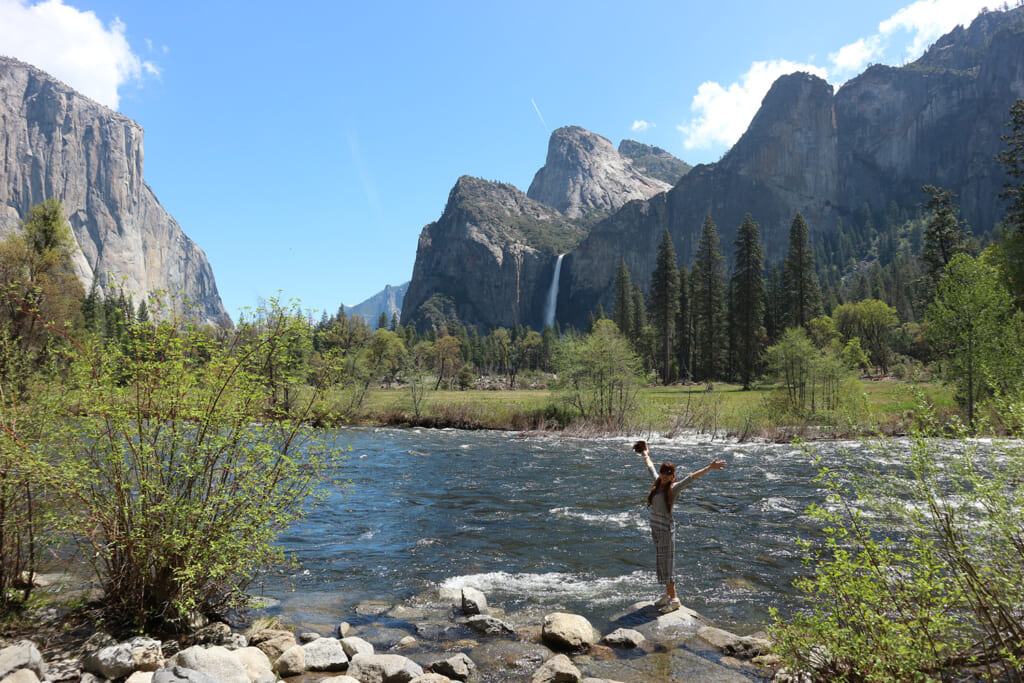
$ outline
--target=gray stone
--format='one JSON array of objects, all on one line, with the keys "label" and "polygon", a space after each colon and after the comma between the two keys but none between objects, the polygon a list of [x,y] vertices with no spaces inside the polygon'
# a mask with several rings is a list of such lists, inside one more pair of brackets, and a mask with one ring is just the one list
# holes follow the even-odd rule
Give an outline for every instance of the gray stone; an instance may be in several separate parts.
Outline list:
[{"label": "gray stone", "polygon": [[461,602],[463,612],[468,615],[488,614],[488,605],[486,597],[483,592],[475,588],[465,586],[462,590]]},{"label": "gray stone", "polygon": [[340,641],[345,653],[350,659],[357,654],[374,654],[374,646],[370,643],[363,639],[355,636],[342,637]]},{"label": "gray stone", "polygon": [[541,635],[543,642],[554,649],[574,651],[584,649],[597,643],[600,638],[600,634],[584,616],[557,612],[545,615]]},{"label": "gray stone", "polygon": [[301,646],[305,652],[304,658],[306,671],[343,671],[348,667],[349,659],[341,642],[333,638],[319,638]]},{"label": "gray stone", "polygon": [[348,674],[364,683],[408,683],[424,673],[422,667],[404,656],[391,654],[380,654],[368,655],[358,654],[350,662]]},{"label": "gray stone", "polygon": [[351,626],[348,622],[343,621],[338,624],[335,629],[335,633],[338,638],[343,639],[351,635],[352,635],[353,630]]},{"label": "gray stone", "polygon": [[439,673],[426,673],[411,680],[410,683],[451,683],[451,679]]},{"label": "gray stone", "polygon": [[208,648],[197,646],[192,646],[181,651],[168,660],[168,665],[172,667],[178,666],[210,675],[223,683],[250,683],[246,670],[236,654],[221,646],[212,646]]},{"label": "gray stone", "polygon": [[767,653],[771,647],[771,643],[767,639],[748,636],[740,636],[716,627],[707,626],[699,629],[696,635],[727,655],[732,655],[749,659]]},{"label": "gray stone", "polygon": [[178,666],[174,666],[155,671],[151,683],[220,683],[217,678],[209,674]]},{"label": "gray stone", "polygon": [[0,57],[0,129],[0,167],[5,168],[0,183],[0,238],[16,226],[32,206],[54,196],[61,201],[77,244],[72,260],[75,272],[88,292],[95,276],[101,288],[111,280],[136,299],[136,305],[153,291],[176,292],[172,305],[181,313],[187,303],[200,323],[232,325],[219,297],[210,265],[201,249],[190,240],[163,207],[143,178],[143,129],[138,123],[77,93],[39,69],[8,57]]},{"label": "gray stone", "polygon": [[23,640],[0,650],[0,680],[17,671],[25,669],[32,671],[40,680],[46,678],[47,669],[41,654],[35,644],[27,640]]},{"label": "gray stone", "polygon": [[320,634],[313,632],[303,632],[299,633],[297,639],[299,644],[305,645],[305,644],[313,642],[320,638]]},{"label": "gray stone", "polygon": [[634,648],[638,647],[645,641],[645,637],[640,632],[633,629],[619,628],[603,637],[601,642],[612,647],[623,648]]},{"label": "gray stone", "polygon": [[294,634],[289,631],[273,629],[264,629],[253,634],[250,638],[250,644],[262,650],[272,661],[277,659],[285,651],[297,645]]},{"label": "gray stone", "polygon": [[125,683],[151,683],[155,673],[154,671],[136,671],[129,676],[125,681]]},{"label": "gray stone", "polygon": [[278,657],[274,663],[274,670],[282,677],[288,677],[302,674],[306,672],[305,655],[305,649],[299,645],[295,645],[287,650]]},{"label": "gray stone", "polygon": [[476,666],[470,657],[463,653],[458,653],[450,658],[432,663],[428,668],[432,671],[443,675],[451,679],[462,681],[468,681],[476,669]]},{"label": "gray stone", "polygon": [[337,676],[320,679],[319,683],[362,683],[357,679],[353,678],[352,676],[347,675]]},{"label": "gray stone", "polygon": [[1,679],[0,678],[0,683],[40,683],[40,680],[32,669],[18,669],[9,675]]},{"label": "gray stone", "polygon": [[582,675],[565,654],[558,654],[547,660],[531,677],[531,683],[581,683]]},{"label": "gray stone", "polygon": [[259,681],[269,679],[276,679],[271,662],[265,653],[261,650],[255,647],[246,647],[233,651],[245,670],[246,674],[251,681]]},{"label": "gray stone", "polygon": [[104,647],[86,656],[83,660],[83,669],[91,673],[97,674],[108,679],[124,678],[136,670],[135,660],[130,642],[124,642]]},{"label": "gray stone", "polygon": [[474,631],[482,635],[489,636],[501,636],[514,635],[515,631],[513,626],[503,621],[493,617],[485,615],[474,615],[465,620],[466,625]]},{"label": "gray stone", "polygon": [[47,680],[56,683],[62,681],[76,681],[82,676],[82,669],[81,660],[77,659],[63,659],[61,660],[51,661],[47,666]]}]

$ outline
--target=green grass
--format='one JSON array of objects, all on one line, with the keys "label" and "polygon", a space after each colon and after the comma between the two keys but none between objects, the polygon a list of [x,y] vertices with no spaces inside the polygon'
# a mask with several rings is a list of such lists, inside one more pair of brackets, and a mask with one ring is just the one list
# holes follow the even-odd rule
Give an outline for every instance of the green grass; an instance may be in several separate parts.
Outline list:
[{"label": "green grass", "polygon": [[[724,432],[743,437],[756,436],[773,439],[786,439],[806,434],[814,425],[813,418],[795,425],[791,419],[783,426],[777,425],[766,408],[777,388],[764,384],[746,392],[736,384],[715,383],[710,391],[704,384],[644,387],[639,393],[637,409],[617,431],[629,433],[654,432],[671,434],[683,431]],[[558,411],[559,398],[556,392],[546,389],[428,391],[423,403],[419,419],[414,418],[409,392],[400,388],[375,389],[368,392],[358,416],[350,416],[349,422],[373,424],[448,426],[465,428],[534,429],[557,428],[559,415],[564,420],[565,410]],[[956,412],[952,392],[941,384],[859,380],[859,390],[865,397],[862,408],[829,433],[836,436],[878,432],[891,434],[904,433],[913,422],[920,394],[941,413]],[[606,429],[602,424],[595,432]]]}]

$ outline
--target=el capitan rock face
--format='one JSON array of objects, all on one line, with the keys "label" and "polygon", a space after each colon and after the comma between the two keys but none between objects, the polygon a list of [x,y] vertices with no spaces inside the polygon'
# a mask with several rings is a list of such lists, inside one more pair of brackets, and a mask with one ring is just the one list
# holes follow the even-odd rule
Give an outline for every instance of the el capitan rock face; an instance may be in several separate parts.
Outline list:
[{"label": "el capitan rock face", "polygon": [[401,324],[425,329],[440,322],[436,312],[454,312],[463,323],[485,329],[501,326],[528,325],[536,329],[542,328],[543,300],[551,280],[558,254],[569,250],[583,236],[583,227],[551,208],[532,200],[513,186],[464,176],[455,183],[441,218],[425,227],[420,235],[413,275],[403,303]]},{"label": "el capitan rock face", "polygon": [[175,220],[165,211],[143,178],[143,130],[137,123],[77,93],[39,69],[10,58],[0,57],[0,210],[0,235],[13,229],[32,206],[54,196],[62,202],[80,251],[75,257],[75,270],[87,291],[95,277],[101,287],[109,282],[135,295],[137,302],[153,291],[166,291],[190,303],[189,315],[204,323],[232,325],[219,296],[213,274],[202,250],[184,234]]},{"label": "el capitan rock face", "polygon": [[558,128],[550,137],[546,163],[536,174],[527,193],[528,197],[556,209],[570,218],[587,218],[597,214],[609,214],[635,199],[646,199],[671,188],[670,184],[645,175],[636,169],[628,158],[622,156],[608,140],[577,126]]}]

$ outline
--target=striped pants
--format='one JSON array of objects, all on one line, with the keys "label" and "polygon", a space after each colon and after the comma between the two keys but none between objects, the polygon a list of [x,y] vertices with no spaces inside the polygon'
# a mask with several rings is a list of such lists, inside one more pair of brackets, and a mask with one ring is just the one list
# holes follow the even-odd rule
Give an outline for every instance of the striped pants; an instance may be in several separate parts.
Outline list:
[{"label": "striped pants", "polygon": [[651,522],[652,537],[656,551],[657,582],[664,584],[674,583],[675,551],[675,543],[674,526],[667,526]]}]

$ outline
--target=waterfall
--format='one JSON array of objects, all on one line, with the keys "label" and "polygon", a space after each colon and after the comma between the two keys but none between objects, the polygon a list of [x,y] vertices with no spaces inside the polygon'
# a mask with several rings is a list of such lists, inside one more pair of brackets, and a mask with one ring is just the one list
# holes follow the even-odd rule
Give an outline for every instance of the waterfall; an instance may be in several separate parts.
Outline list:
[{"label": "waterfall", "polygon": [[548,327],[554,327],[559,287],[560,272],[563,258],[565,254],[559,254],[555,266],[552,280],[547,297],[544,314],[544,324]]}]

